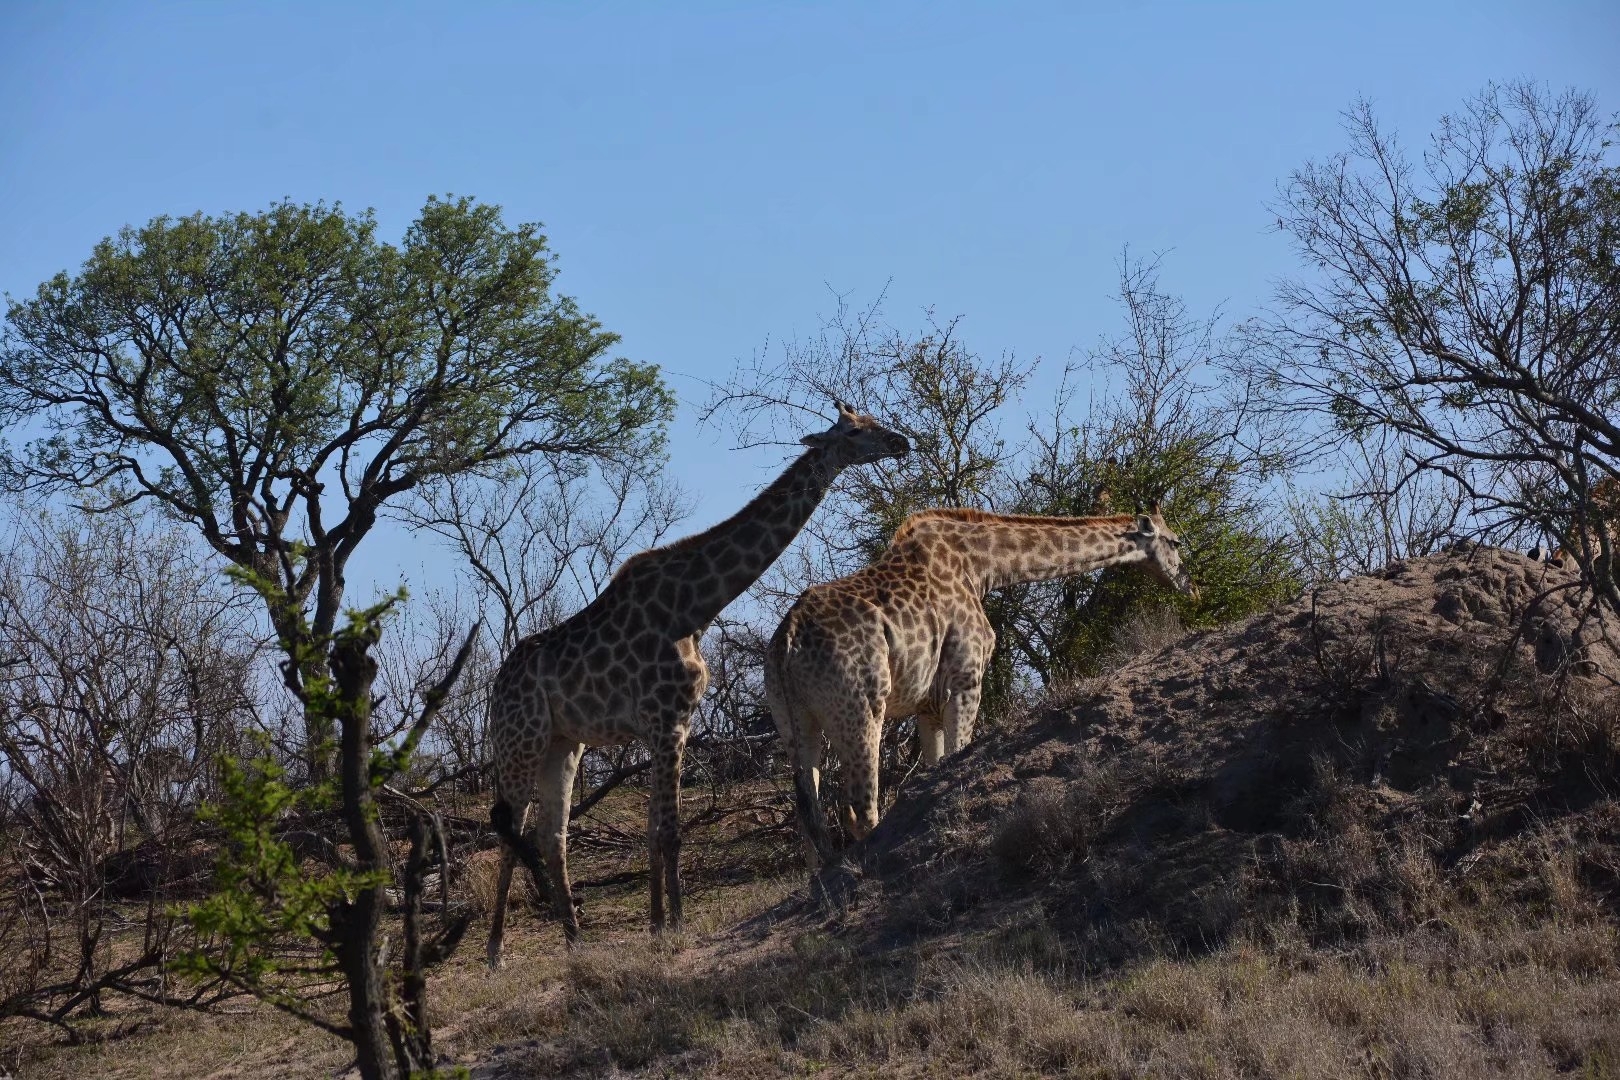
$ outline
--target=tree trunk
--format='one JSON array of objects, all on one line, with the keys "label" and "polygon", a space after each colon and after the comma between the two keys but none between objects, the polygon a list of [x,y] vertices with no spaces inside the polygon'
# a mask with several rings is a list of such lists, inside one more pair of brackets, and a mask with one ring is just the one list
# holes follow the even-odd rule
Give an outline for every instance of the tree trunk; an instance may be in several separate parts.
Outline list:
[{"label": "tree trunk", "polygon": [[423,884],[429,858],[440,835],[418,814],[411,821],[411,844],[403,881],[404,900],[402,973],[401,986],[402,1009],[392,1019],[390,1030],[396,1057],[408,1063],[410,1072],[425,1070],[432,1065],[431,1034],[426,1011],[426,994],[425,955],[421,932]]},{"label": "tree trunk", "polygon": [[386,901],[385,883],[388,878],[387,850],[380,828],[371,783],[369,730],[372,686],[378,666],[368,651],[378,635],[374,626],[354,626],[337,635],[331,655],[332,691],[331,711],[338,713],[341,729],[340,761],[343,815],[348,828],[358,871],[373,878],[352,900],[334,905],[333,926],[339,939],[338,954],[348,982],[350,1001],[349,1016],[362,1080],[404,1080],[410,1064],[397,1061],[389,1034],[390,992],[386,968],[379,953],[378,934]]}]

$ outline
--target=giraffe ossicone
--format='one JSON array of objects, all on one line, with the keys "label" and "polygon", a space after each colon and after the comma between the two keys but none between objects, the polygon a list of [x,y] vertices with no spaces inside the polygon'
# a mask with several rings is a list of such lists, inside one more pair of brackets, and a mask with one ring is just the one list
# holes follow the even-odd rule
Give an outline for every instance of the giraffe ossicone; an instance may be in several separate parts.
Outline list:
[{"label": "giraffe ossicone", "polygon": [[794,771],[796,810],[812,867],[836,857],[818,802],[823,733],[837,752],[843,770],[842,817],[849,835],[862,839],[878,823],[878,749],[884,721],[916,715],[925,765],[962,748],[972,738],[983,678],[996,642],[982,599],[990,590],[1015,583],[1053,579],[1116,565],[1139,564],[1179,592],[1196,596],[1196,589],[1180,561],[1180,538],[1164,521],[1156,502],[1138,514],[1072,518],[993,514],[967,509],[931,509],[907,517],[880,559],[854,574],[806,589],[780,623],[768,646],[764,676],[767,698]]},{"label": "giraffe ossicone", "polygon": [[668,920],[678,927],[683,916],[678,865],[680,768],[690,717],[709,682],[698,641],[713,620],[769,567],[800,531],[843,468],[909,453],[908,439],[839,402],[837,422],[828,430],[802,438],[808,448],[782,475],[731,518],[702,533],[633,556],[621,566],[601,594],[573,617],[520,641],[503,661],[492,685],[489,721],[495,793],[491,822],[504,845],[487,953],[491,967],[498,967],[514,859],[522,859],[541,898],[549,897],[570,943],[580,932],[567,874],[566,845],[573,782],[585,747],[642,742],[652,756],[648,832],[652,929],[659,931]]}]

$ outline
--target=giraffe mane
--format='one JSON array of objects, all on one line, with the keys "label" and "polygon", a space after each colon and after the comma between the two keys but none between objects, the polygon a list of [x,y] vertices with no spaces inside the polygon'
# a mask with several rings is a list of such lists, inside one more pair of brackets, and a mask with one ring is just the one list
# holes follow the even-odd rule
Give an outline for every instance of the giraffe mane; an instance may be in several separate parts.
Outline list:
[{"label": "giraffe mane", "polygon": [[998,514],[971,508],[933,508],[908,515],[895,534],[893,540],[897,542],[908,537],[921,526],[932,521],[956,521],[966,523],[981,523],[1051,525],[1075,522],[1102,523],[1126,525],[1134,521],[1134,515],[1120,514],[1085,516],[1053,516]]},{"label": "giraffe mane", "polygon": [[672,553],[695,546],[706,537],[707,531],[679,538],[663,545],[643,550],[625,559],[614,571],[609,582],[618,580],[634,567],[644,564],[656,557]]}]

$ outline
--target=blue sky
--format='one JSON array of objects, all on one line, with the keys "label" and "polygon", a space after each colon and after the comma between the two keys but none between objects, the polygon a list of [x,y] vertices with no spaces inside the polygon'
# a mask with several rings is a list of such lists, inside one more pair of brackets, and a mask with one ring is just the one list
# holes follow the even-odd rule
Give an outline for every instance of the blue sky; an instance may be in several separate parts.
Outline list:
[{"label": "blue sky", "polygon": [[[470,194],[504,206],[509,221],[541,220],[561,261],[560,287],[624,337],[624,354],[663,365],[683,405],[672,439],[672,470],[697,498],[693,529],[725,517],[781,466],[784,448],[732,451],[723,433],[694,428],[690,417],[712,381],[772,339],[812,334],[837,290],[865,302],[890,282],[886,311],[898,326],[919,327],[924,306],[963,317],[964,338],[979,351],[1043,357],[1050,368],[1119,325],[1109,297],[1120,247],[1167,252],[1163,282],[1201,311],[1221,303],[1238,316],[1260,306],[1296,262],[1264,207],[1290,169],[1343,146],[1338,113],[1360,95],[1412,143],[1487,81],[1527,77],[1593,91],[1606,108],[1620,109],[1620,3],[917,4],[29,4],[3,0],[0,28],[0,290],[21,297],[54,271],[78,266],[98,238],[156,215],[257,209],[282,196],[375,208],[385,236],[395,239],[429,193]],[[381,580],[437,562],[422,542],[392,536],[371,553]]]}]

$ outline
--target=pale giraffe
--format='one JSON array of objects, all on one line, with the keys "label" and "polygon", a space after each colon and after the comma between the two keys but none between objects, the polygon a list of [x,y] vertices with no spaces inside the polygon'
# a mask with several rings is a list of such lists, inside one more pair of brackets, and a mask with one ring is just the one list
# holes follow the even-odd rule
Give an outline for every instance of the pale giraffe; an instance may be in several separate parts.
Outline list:
[{"label": "pale giraffe", "polygon": [[1584,518],[1571,521],[1568,546],[1558,546],[1547,561],[1561,566],[1583,553],[1589,556],[1594,564],[1600,564],[1605,552],[1605,539],[1612,559],[1620,544],[1620,480],[1613,476],[1605,476],[1591,485],[1587,501],[1589,509]]},{"label": "pale giraffe", "polygon": [[490,966],[498,966],[514,856],[525,861],[540,896],[549,896],[571,943],[579,935],[566,866],[566,842],[572,785],[584,746],[642,742],[652,754],[648,832],[652,927],[664,928],[666,892],[672,924],[681,922],[678,805],[681,761],[690,715],[707,687],[708,675],[698,644],[708,625],[771,565],[804,526],[841,469],[910,452],[907,439],[837,402],[839,420],[827,431],[801,439],[810,449],[736,515],[703,533],[636,555],[623,564],[600,595],[572,618],[520,641],[502,663],[492,686],[489,726],[496,798],[490,820],[505,843],[488,946]]},{"label": "pale giraffe", "polygon": [[825,732],[843,767],[842,817],[849,834],[859,840],[876,827],[879,805],[877,775],[882,724],[886,720],[916,715],[924,764],[932,765],[970,741],[979,705],[981,685],[996,639],[982,602],[987,591],[1015,583],[1047,580],[1117,565],[1139,563],[1180,592],[1197,595],[1179,557],[1180,539],[1165,523],[1155,502],[1146,514],[1074,518],[997,515],[966,509],[936,509],[913,514],[900,526],[887,550],[874,564],[851,575],[805,590],[778,627],[767,650],[764,681],[768,701],[794,770],[796,808],[812,865],[834,855],[818,802],[821,737]]}]

